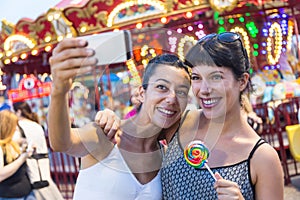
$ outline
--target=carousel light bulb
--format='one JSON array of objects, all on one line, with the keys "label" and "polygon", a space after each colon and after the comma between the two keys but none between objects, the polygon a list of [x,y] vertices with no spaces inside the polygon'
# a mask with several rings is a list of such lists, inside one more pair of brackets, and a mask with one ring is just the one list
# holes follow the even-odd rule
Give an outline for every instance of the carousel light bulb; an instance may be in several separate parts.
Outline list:
[{"label": "carousel light bulb", "polygon": [[161,23],[166,24],[167,22],[167,18],[165,17],[163,17],[160,19]]},{"label": "carousel light bulb", "polygon": [[45,47],[45,51],[48,52],[52,49],[51,45],[49,45]]},{"label": "carousel light bulb", "polygon": [[148,62],[145,58],[144,60],[143,58],[142,63],[145,67],[146,66]]},{"label": "carousel light bulb", "polygon": [[46,36],[44,40],[46,43],[51,41],[51,36]]},{"label": "carousel light bulb", "polygon": [[12,51],[7,51],[6,54],[7,58],[8,57],[12,55]]},{"label": "carousel light bulb", "polygon": [[80,28],[80,32],[83,33],[87,31],[87,27],[84,26]]},{"label": "carousel light bulb", "polygon": [[196,0],[193,1],[194,5],[200,5],[200,1]]},{"label": "carousel light bulb", "polygon": [[20,57],[22,59],[26,59],[27,58],[27,54],[26,53],[22,53]]},{"label": "carousel light bulb", "polygon": [[192,18],[193,15],[192,12],[188,12],[185,14],[186,18],[190,19],[191,18]]},{"label": "carousel light bulb", "polygon": [[4,64],[7,64],[5,65],[10,64],[11,60],[10,62],[10,59],[5,59],[4,62]]},{"label": "carousel light bulb", "polygon": [[201,29],[203,29],[204,25],[203,27],[203,24],[198,24],[198,28]]},{"label": "carousel light bulb", "polygon": [[137,29],[141,29],[143,26],[143,24],[141,23],[137,23],[136,26]]},{"label": "carousel light bulb", "polygon": [[47,20],[51,22],[51,20],[52,22],[54,18],[52,14],[51,16],[50,13],[47,17]]},{"label": "carousel light bulb", "polygon": [[18,59],[17,55],[16,57],[15,55],[11,60],[12,62],[16,62]]},{"label": "carousel light bulb", "polygon": [[151,54],[155,53],[155,50],[154,49],[150,49],[149,51]]},{"label": "carousel light bulb", "polygon": [[38,51],[39,50],[35,49],[31,51],[32,56],[33,55],[37,55],[38,53]]}]

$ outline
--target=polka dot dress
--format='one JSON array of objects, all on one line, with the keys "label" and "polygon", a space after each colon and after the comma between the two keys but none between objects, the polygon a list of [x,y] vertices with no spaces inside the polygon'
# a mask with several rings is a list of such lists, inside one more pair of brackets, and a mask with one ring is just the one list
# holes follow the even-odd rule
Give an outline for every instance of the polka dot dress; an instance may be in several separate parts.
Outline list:
[{"label": "polka dot dress", "polygon": [[[214,183],[214,179],[213,178],[205,167],[200,169],[196,169],[186,163],[183,155],[183,151],[178,142],[178,135],[177,132],[169,145],[163,162],[162,175],[163,197],[166,200],[214,200],[218,199],[216,191],[213,187]],[[250,200],[254,199],[254,192],[250,180],[248,163],[249,165],[249,158],[241,162],[233,165],[215,168],[212,168],[213,173],[217,172],[224,178],[236,182],[239,186],[243,195],[246,200]]]}]

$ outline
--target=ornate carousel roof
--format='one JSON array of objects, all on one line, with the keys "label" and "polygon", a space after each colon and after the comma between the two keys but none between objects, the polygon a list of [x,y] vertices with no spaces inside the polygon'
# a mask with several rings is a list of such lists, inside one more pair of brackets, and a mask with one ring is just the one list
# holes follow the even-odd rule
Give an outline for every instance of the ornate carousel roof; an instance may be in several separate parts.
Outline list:
[{"label": "ornate carousel roof", "polygon": [[[6,73],[38,74],[50,72],[48,60],[55,45],[65,37],[75,37],[103,32],[127,29],[132,31],[134,43],[142,48],[144,44],[139,44],[143,39],[155,46],[168,49],[183,54],[185,42],[190,41],[194,42],[207,33],[229,30],[239,32],[243,37],[248,53],[252,59],[254,70],[264,67],[275,67],[279,61],[281,52],[289,48],[292,35],[298,34],[300,6],[295,2],[299,0],[287,0],[283,1],[275,0],[180,0],[173,1],[165,0],[78,0],[63,0],[63,1],[35,19],[22,18],[15,24],[3,20],[0,38],[0,60],[2,64],[2,70]],[[162,40],[156,39],[156,36],[142,36],[143,32],[149,28],[156,30],[164,28],[182,34],[176,38],[165,30],[165,35],[169,34],[166,44],[162,44]],[[143,50],[134,53],[136,60],[143,62]]]}]

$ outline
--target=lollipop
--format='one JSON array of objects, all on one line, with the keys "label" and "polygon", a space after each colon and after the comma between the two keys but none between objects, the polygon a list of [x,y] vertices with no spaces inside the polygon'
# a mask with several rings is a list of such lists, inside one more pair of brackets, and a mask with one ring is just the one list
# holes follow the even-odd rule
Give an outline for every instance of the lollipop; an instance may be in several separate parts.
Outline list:
[{"label": "lollipop", "polygon": [[197,169],[201,168],[204,166],[206,167],[214,179],[216,180],[216,179],[213,173],[207,164],[207,160],[209,156],[209,152],[208,148],[204,145],[202,141],[198,140],[196,140],[191,142],[185,147],[184,154],[184,158],[185,158],[187,163],[193,167]]}]

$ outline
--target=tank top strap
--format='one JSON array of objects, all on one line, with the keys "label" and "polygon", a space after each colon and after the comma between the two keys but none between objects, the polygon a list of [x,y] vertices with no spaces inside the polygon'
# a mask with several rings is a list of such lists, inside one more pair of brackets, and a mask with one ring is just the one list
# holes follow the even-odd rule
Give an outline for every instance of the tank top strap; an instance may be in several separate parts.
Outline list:
[{"label": "tank top strap", "polygon": [[170,141],[170,143],[173,139],[176,134],[177,135],[179,130],[185,119],[187,115],[190,110],[186,110],[183,115],[183,116],[180,121],[180,123],[175,132],[175,134],[174,133],[172,137]]},{"label": "tank top strap", "polygon": [[255,145],[251,151],[249,155],[248,160],[250,160],[253,156],[253,155],[258,147],[267,142],[263,139],[261,138],[260,138]]},{"label": "tank top strap", "polygon": [[[253,156],[255,152],[258,147],[265,143],[267,143],[264,139],[260,138],[257,142],[253,148],[250,153],[247,161],[248,171],[249,178],[251,185],[251,187],[254,194],[255,192],[255,187],[253,183],[252,183],[250,163],[251,159]],[[254,198],[255,200],[255,197]]]}]

